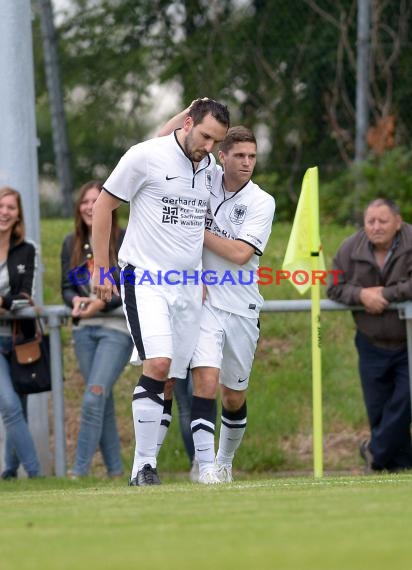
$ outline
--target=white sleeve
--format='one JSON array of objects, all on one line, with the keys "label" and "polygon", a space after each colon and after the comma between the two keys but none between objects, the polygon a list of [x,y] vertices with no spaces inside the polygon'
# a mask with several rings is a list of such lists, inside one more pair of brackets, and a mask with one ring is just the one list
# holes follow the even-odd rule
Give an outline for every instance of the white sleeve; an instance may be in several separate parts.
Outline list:
[{"label": "white sleeve", "polygon": [[275,210],[275,200],[269,194],[265,193],[264,199],[257,201],[253,204],[253,212],[248,212],[244,223],[237,237],[238,240],[241,240],[249,244],[255,248],[257,255],[262,255],[268,241],[271,232]]},{"label": "white sleeve", "polygon": [[123,201],[130,202],[133,197],[140,188],[146,184],[148,168],[146,148],[143,142],[130,148],[122,157],[106,181],[103,186],[109,193]]}]

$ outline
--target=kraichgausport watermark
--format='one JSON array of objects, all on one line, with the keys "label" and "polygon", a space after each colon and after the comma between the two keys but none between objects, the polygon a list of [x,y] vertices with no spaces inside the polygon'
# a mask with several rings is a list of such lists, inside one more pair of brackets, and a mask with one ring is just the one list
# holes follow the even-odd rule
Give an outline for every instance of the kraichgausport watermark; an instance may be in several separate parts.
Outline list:
[{"label": "kraichgausport watermark", "polygon": [[[296,285],[314,285],[318,284],[327,285],[328,275],[332,276],[334,285],[338,285],[338,277],[342,270],[296,270],[292,272],[285,270],[274,270],[269,267],[261,267],[256,270],[242,270],[234,271],[226,270],[223,274],[213,270],[195,270],[191,271],[183,270],[151,271],[147,270],[139,271],[139,276],[135,275],[134,271],[130,269],[122,269],[118,272],[118,268],[113,267],[106,271],[100,267],[99,284],[103,285],[105,280],[109,280],[113,285],[117,284],[113,274],[118,273],[120,285],[127,283],[137,286],[142,285],[194,285],[203,284],[207,286],[218,285],[248,286],[256,283],[261,286],[280,285],[282,281],[291,281]],[[72,269],[69,273],[69,279],[75,285],[79,286],[88,284],[92,277],[88,269],[83,266]]]}]

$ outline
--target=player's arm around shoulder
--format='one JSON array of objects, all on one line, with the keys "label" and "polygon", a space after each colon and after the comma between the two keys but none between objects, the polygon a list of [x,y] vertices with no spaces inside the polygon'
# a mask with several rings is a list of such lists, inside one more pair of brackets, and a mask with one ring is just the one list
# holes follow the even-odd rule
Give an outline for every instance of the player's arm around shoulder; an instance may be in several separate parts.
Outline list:
[{"label": "player's arm around shoulder", "polygon": [[255,253],[255,249],[249,244],[245,242],[222,237],[215,235],[209,231],[205,231],[204,242],[204,247],[205,247],[221,257],[238,265],[243,265],[248,262],[251,257]]}]

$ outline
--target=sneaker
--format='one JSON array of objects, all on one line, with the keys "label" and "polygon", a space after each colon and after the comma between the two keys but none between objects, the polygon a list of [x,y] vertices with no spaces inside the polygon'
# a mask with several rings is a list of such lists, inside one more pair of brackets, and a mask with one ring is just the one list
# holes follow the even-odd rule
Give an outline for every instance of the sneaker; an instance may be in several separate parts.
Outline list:
[{"label": "sneaker", "polygon": [[156,468],[154,468],[149,464],[145,464],[138,472],[136,478],[130,479],[128,485],[131,486],[139,486],[160,485],[161,483]]},{"label": "sneaker", "polygon": [[71,480],[78,480],[81,476],[75,472],[71,470],[70,469],[67,473],[67,478]]},{"label": "sneaker", "polygon": [[206,485],[211,485],[220,484],[221,482],[217,476],[214,469],[210,469],[206,471],[205,471],[199,475],[198,483]]},{"label": "sneaker", "polygon": [[370,442],[369,440],[365,440],[360,444],[359,451],[362,458],[365,462],[365,473],[371,473],[374,471],[373,467],[373,463],[374,459],[371,451],[369,447]]},{"label": "sneaker", "polygon": [[193,459],[193,461],[191,469],[189,473],[189,478],[191,482],[195,483],[199,482],[199,464],[197,460],[195,459]]},{"label": "sneaker", "polygon": [[220,482],[225,483],[229,483],[233,482],[232,469],[232,465],[226,464],[217,464],[216,462],[215,468],[215,472]]}]

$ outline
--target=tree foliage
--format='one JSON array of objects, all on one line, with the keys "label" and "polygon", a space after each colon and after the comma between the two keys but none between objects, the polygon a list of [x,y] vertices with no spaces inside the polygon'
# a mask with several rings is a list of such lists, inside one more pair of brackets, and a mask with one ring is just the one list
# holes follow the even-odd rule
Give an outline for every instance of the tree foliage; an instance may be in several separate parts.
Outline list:
[{"label": "tree foliage", "polygon": [[[181,91],[184,106],[197,96],[210,96],[226,102],[230,106],[233,123],[242,123],[255,129],[261,142],[259,173],[274,173],[292,208],[297,199],[303,173],[308,166],[318,165],[327,178],[339,173],[352,162],[354,155],[356,83],[356,0],[158,0],[72,0],[70,11],[58,26],[61,62],[75,175],[78,182],[111,168],[128,146],[147,137],[150,128],[148,114],[152,104],[150,88],[155,82]],[[397,117],[397,143],[409,143],[412,117],[408,103],[411,79],[406,72],[412,57],[408,37],[411,3],[403,0],[372,0],[370,78],[371,122],[392,113]],[[41,134],[47,139],[44,85],[39,78],[39,109]]]}]

